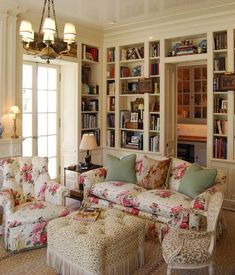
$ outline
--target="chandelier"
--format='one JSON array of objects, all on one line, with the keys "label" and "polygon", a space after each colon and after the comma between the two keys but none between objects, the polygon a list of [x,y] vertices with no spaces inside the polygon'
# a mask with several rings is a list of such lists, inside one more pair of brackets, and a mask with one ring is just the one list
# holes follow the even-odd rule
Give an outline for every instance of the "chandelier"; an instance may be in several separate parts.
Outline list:
[{"label": "chandelier", "polygon": [[[44,2],[40,24],[38,33],[34,33],[32,25],[29,21],[22,21],[20,26],[20,30],[19,32],[22,37],[22,41],[23,47],[29,54],[37,55],[42,59],[46,60],[49,65],[50,61],[60,56],[65,55],[76,56],[77,52],[75,40],[76,34],[75,26],[70,23],[66,23],[64,27],[64,35],[63,39],[59,38],[54,4],[54,0],[45,0]],[[48,12],[47,16],[44,21],[46,7]],[[52,9],[52,17],[51,14],[51,7]]]}]

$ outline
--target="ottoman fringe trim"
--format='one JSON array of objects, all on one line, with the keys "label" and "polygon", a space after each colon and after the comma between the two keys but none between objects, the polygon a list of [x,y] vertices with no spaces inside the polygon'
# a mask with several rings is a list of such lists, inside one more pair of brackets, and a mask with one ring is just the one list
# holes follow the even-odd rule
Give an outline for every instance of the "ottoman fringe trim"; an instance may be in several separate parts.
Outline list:
[{"label": "ottoman fringe trim", "polygon": [[79,263],[75,264],[66,259],[63,258],[59,255],[54,250],[47,248],[47,264],[55,269],[59,273],[63,275],[96,275],[100,274],[115,275],[129,275],[133,273],[133,272],[144,265],[144,248],[140,247],[137,252],[132,254],[127,258],[113,265],[108,265],[102,273],[102,271],[94,272],[93,272],[86,270],[80,266],[79,267]]}]

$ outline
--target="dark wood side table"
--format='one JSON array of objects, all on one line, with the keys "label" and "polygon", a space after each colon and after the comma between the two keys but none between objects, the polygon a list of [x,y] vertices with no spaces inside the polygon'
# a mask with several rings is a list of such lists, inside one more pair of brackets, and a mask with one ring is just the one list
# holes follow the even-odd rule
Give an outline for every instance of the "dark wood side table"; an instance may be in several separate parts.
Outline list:
[{"label": "dark wood side table", "polygon": [[[96,164],[92,164],[88,167],[85,167],[79,164],[80,165],[73,165],[66,167],[64,167],[64,184],[66,187],[66,172],[68,171],[77,173],[81,174],[87,171],[93,170],[99,168],[103,166],[101,165]],[[74,188],[70,190],[70,194],[67,196],[66,197],[77,200],[82,201],[83,199],[83,185],[79,184],[79,186],[78,188]]]}]

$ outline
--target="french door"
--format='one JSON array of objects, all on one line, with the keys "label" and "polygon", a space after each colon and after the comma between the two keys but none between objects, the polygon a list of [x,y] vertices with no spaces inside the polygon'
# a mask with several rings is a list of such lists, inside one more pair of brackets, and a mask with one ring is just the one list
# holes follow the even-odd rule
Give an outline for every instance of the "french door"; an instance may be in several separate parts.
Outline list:
[{"label": "french door", "polygon": [[59,158],[58,153],[59,152],[58,147],[59,132],[58,127],[58,93],[59,67],[55,66],[30,62],[23,62],[22,95],[22,135],[24,139],[23,144],[23,156],[46,156],[49,160],[49,173],[52,179],[56,179],[58,176],[58,162]]}]

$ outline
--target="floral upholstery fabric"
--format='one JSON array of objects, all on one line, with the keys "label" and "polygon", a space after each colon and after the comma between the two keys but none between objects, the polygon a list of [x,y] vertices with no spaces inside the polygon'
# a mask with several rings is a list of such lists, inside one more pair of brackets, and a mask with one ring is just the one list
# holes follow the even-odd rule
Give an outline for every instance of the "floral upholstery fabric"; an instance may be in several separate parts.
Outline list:
[{"label": "floral upholstery fabric", "polygon": [[[48,159],[40,157],[18,157],[18,158],[3,160],[3,187],[0,193],[0,205],[4,208],[3,217],[3,231],[6,248],[13,251],[37,246],[45,244],[42,239],[46,240],[46,228],[47,222],[54,218],[67,215],[70,212],[63,206],[64,198],[69,192],[68,188],[52,181],[50,181],[50,177],[48,173]],[[40,233],[42,235],[41,240],[32,239],[39,227],[42,227]],[[38,224],[37,230],[34,228]],[[40,238],[38,234],[37,239]]]},{"label": "floral upholstery fabric", "polygon": [[48,202],[42,201],[33,201],[35,202],[30,202],[16,206],[13,214],[9,216],[8,220],[7,221],[7,227],[11,228],[19,225],[35,223],[33,222],[38,221],[42,220],[45,222],[47,222],[57,217],[65,216],[70,213],[67,209],[62,206],[58,206],[54,204]]},{"label": "floral upholstery fabric", "polygon": [[[200,209],[205,216],[210,198],[217,191],[223,191],[226,185],[226,177],[222,170],[218,169],[215,185],[206,190],[194,199],[178,192],[179,186],[186,171],[190,166],[191,164],[185,161],[179,159],[173,158],[172,163],[169,170],[168,189],[165,189],[166,192],[160,191],[157,196],[150,192],[158,189],[148,190],[143,188],[143,192],[134,194],[131,189],[129,194],[125,188],[126,196],[127,198],[130,193],[131,197],[125,205],[122,200],[116,197],[119,191],[116,192],[114,196],[107,190],[116,189],[116,186],[109,186],[108,182],[104,183],[107,171],[105,167],[89,171],[82,174],[80,178],[80,183],[84,185],[84,199],[83,204],[93,203],[107,207],[114,207],[129,212],[133,214],[142,215],[144,214],[147,219],[156,219],[160,222],[167,224],[177,225],[181,228],[188,228],[198,230],[202,227],[204,227],[204,218],[195,214],[192,210],[196,210]],[[140,158],[136,160],[136,166],[137,180],[143,165],[143,159]],[[185,214],[183,220],[179,223],[179,213],[183,209]],[[160,160],[164,160],[167,158],[159,157]],[[152,196],[152,201],[147,198]]]},{"label": "floral upholstery fabric", "polygon": [[136,165],[137,184],[144,188],[149,189],[166,188],[167,186],[167,179],[169,167],[170,167],[171,159],[159,160],[153,159],[146,156],[144,156],[142,160],[138,161],[138,165]]},{"label": "floral upholstery fabric", "polygon": [[173,190],[178,191],[179,187],[180,184],[184,175],[187,170],[191,165],[191,163],[186,162],[179,159],[173,159],[172,164],[169,181],[169,188]]},{"label": "floral upholstery fabric", "polygon": [[93,186],[90,191],[91,194],[96,196],[100,198],[106,199],[109,201],[126,206],[132,206],[133,204],[133,199],[139,194],[140,194],[145,191],[145,189],[136,185],[136,184],[124,182],[114,181],[105,181],[107,182],[98,183]]},{"label": "floral upholstery fabric", "polygon": [[184,195],[172,190],[158,189],[154,189],[156,190],[149,190],[140,194],[136,196],[133,206],[138,209],[143,211],[160,215],[174,219],[179,219],[181,211],[186,208],[187,210],[190,206],[191,199],[188,196]]}]

